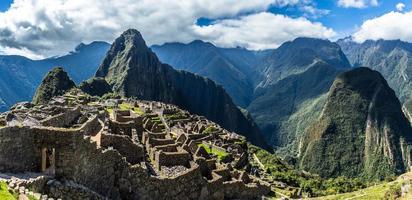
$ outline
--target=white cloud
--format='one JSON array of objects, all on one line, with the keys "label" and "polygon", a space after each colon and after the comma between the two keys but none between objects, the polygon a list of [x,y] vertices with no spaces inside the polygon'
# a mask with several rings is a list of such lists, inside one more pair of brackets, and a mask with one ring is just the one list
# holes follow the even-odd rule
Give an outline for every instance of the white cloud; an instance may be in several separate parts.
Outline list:
[{"label": "white cloud", "polygon": [[323,9],[319,9],[311,5],[304,5],[299,8],[303,13],[304,11],[304,16],[307,17],[316,19],[323,16],[328,15],[330,12],[330,10]]},{"label": "white cloud", "polygon": [[400,39],[404,41],[412,42],[412,28],[411,23],[412,15],[412,11],[403,13],[399,12],[390,12],[381,16],[368,20],[363,23],[360,28],[354,35],[354,40],[358,42],[362,42],[369,39],[373,40],[384,39],[390,40],[393,39]]},{"label": "white cloud", "polygon": [[396,6],[396,9],[401,12],[404,10],[405,6],[406,5],[402,3],[398,3]]},{"label": "white cloud", "polygon": [[338,0],[338,6],[346,8],[365,8],[371,6],[378,6],[378,0]]},{"label": "white cloud", "polygon": [[220,20],[211,25],[202,27],[194,25],[193,29],[195,33],[209,41],[213,41],[216,45],[228,47],[241,46],[251,49],[259,49],[276,48],[284,42],[301,36],[321,38],[330,38],[335,36],[336,34],[333,30],[325,27],[319,23],[314,23],[304,18],[292,18],[282,15],[278,15],[265,12],[242,17],[239,19],[232,19]]},{"label": "white cloud", "polygon": [[[216,19],[234,19],[240,23],[245,22],[246,26],[259,28],[259,32],[253,34],[242,26],[230,28],[238,34],[245,30],[251,39],[238,38],[242,41],[230,39],[231,43],[223,42],[228,46],[242,44],[247,47],[254,47],[275,46],[286,37],[273,34],[279,32],[283,34],[296,36],[305,35],[329,35],[333,31],[324,27],[320,24],[311,22],[303,18],[294,19],[277,15],[261,19],[270,21],[243,21],[253,19],[259,16],[269,16],[264,12],[270,6],[294,6],[309,5],[312,0],[261,0],[257,1],[243,0],[221,0],[217,1],[203,0],[160,0],[156,1],[150,0],[28,0],[15,0],[10,9],[4,13],[0,12],[0,51],[18,53],[32,57],[60,55],[69,51],[80,42],[90,42],[95,40],[112,41],[124,30],[130,28],[135,28],[141,31],[148,44],[159,44],[173,41],[188,42],[194,39],[206,39],[217,44],[222,44],[219,37],[205,35],[205,30],[212,27],[219,32],[227,31],[226,20],[219,21],[211,27],[200,27],[196,26],[196,20],[201,17]],[[315,30],[306,30],[296,29],[298,23],[311,28],[315,26]],[[237,16],[254,13],[249,17],[236,20]],[[264,40],[269,35],[274,44]],[[275,27],[272,23],[282,25],[281,27]],[[217,28],[221,24],[223,31]],[[277,20],[287,20],[281,23]],[[289,27],[288,22],[293,28]]]}]

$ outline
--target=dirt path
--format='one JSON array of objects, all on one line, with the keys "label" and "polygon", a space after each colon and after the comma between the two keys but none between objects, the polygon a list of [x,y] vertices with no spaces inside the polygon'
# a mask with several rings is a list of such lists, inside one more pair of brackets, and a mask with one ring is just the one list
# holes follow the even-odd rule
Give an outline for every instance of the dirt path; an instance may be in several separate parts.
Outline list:
[{"label": "dirt path", "polygon": [[262,170],[266,169],[265,168],[265,166],[261,163],[259,159],[256,155],[257,154],[253,154],[253,156],[254,160],[258,163]]}]

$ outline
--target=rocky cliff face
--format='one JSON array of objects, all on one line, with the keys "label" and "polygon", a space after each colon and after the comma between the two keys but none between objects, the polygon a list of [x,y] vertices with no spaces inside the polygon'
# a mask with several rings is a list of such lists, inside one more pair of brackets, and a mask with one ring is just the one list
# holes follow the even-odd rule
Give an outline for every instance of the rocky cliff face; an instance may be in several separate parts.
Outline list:
[{"label": "rocky cliff face", "polygon": [[265,142],[261,136],[259,130],[255,124],[244,116],[241,112],[234,104],[229,96],[222,87],[217,85],[211,80],[183,71],[177,71],[168,65],[161,63],[153,52],[146,46],[145,42],[139,32],[131,29],[124,32],[113,44],[102,64],[96,73],[96,76],[105,78],[114,91],[126,97],[136,97],[140,99],[159,101],[174,104],[197,114],[202,115],[215,122],[227,129],[245,135],[250,141],[261,146],[265,146]]},{"label": "rocky cliff face", "polygon": [[410,98],[403,104],[402,109],[402,110],[407,118],[411,124],[412,126],[412,98]]},{"label": "rocky cliff face", "polygon": [[111,87],[106,81],[104,78],[103,78],[97,77],[99,78],[92,78],[88,80],[83,82],[79,85],[79,89],[80,89],[84,92],[92,96],[103,96],[104,94],[112,92]]},{"label": "rocky cliff face", "polygon": [[247,108],[254,118],[256,122],[264,133],[269,143],[279,147],[286,147],[290,150],[296,153],[299,140],[308,125],[318,117],[324,102],[324,97],[336,76],[344,70],[338,69],[324,62],[320,61],[308,67],[310,68],[301,74],[292,75],[265,89],[262,95],[258,96]]},{"label": "rocky cliff face", "polygon": [[62,95],[69,90],[75,87],[75,83],[69,78],[67,73],[60,67],[58,67],[53,69],[45,76],[37,90],[33,98],[33,103],[36,104],[45,104],[54,97]]},{"label": "rocky cliff face", "polygon": [[408,121],[402,112],[401,105],[394,92],[388,85],[384,78],[378,72],[365,68],[356,68],[356,69],[343,73],[336,78],[329,92],[325,105],[319,118],[309,129],[305,138],[301,140],[301,155],[300,164],[303,169],[319,174],[325,177],[334,177],[344,175],[350,177],[362,177],[370,179],[381,179],[387,176],[405,172],[411,164],[412,129]]},{"label": "rocky cliff face", "polygon": [[187,44],[177,43],[167,43],[160,46],[156,45],[151,47],[152,49],[163,63],[166,63],[172,66],[176,69],[188,71],[209,78],[223,87],[232,98],[236,105],[243,107],[246,107],[250,102],[253,95],[254,80],[252,75],[256,72],[253,70],[255,66],[269,51],[252,51],[241,48],[219,48],[210,43],[197,40]]},{"label": "rocky cliff face", "polygon": [[387,80],[390,87],[394,89],[401,102],[405,102],[412,94],[412,44],[398,40],[378,40],[376,41],[368,40],[360,44],[355,42],[350,38],[345,38],[336,42],[340,45],[350,61],[355,67],[361,66],[368,67],[381,73],[383,77]]}]

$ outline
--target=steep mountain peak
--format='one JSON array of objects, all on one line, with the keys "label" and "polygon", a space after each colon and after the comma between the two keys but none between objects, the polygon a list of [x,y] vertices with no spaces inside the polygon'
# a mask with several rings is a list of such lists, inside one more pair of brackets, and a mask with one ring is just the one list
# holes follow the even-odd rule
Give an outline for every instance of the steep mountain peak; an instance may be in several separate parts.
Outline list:
[{"label": "steep mountain peak", "polygon": [[125,31],[121,34],[121,36],[116,40],[119,40],[119,42],[124,42],[125,44],[133,46],[139,48],[146,49],[148,48],[140,32],[135,29],[129,29]]},{"label": "steep mountain peak", "polygon": [[135,97],[139,99],[164,102],[174,104],[197,114],[202,115],[228,129],[244,135],[249,138],[253,142],[262,146],[266,146],[260,134],[259,130],[254,123],[245,117],[232,101],[230,97],[223,88],[219,86],[209,79],[187,72],[174,70],[171,66],[161,63],[153,52],[146,45],[143,39],[138,31],[132,29],[124,32],[120,37],[116,39],[96,73],[96,77],[103,77],[111,87],[112,91],[122,96],[129,97]]},{"label": "steep mountain peak", "polygon": [[411,150],[412,138],[410,134],[412,130],[408,121],[402,112],[400,103],[393,91],[379,72],[366,68],[357,68],[350,71],[340,74],[335,80],[331,88],[319,119],[313,123],[307,131],[306,138],[301,139],[301,166],[306,170],[328,177],[344,176],[353,177],[362,177],[370,179],[382,179],[388,176],[399,174],[407,170],[411,161]]},{"label": "steep mountain peak", "polygon": [[[146,44],[140,32],[134,29],[129,29],[124,32],[115,40],[105,58],[96,73],[96,77],[106,77],[107,82],[111,85],[115,83],[121,83],[117,79],[126,78],[123,76],[116,76],[121,74],[118,74],[125,70],[125,68],[131,68],[148,67],[151,65],[161,65],[161,64],[157,57]],[[110,72],[109,68],[113,69]]]},{"label": "steep mountain peak", "polygon": [[36,104],[44,104],[51,100],[53,97],[57,96],[62,95],[67,91],[75,87],[75,83],[71,80],[66,72],[61,67],[57,67],[48,72],[48,73],[44,78],[41,83],[36,92],[33,98],[33,103]]}]

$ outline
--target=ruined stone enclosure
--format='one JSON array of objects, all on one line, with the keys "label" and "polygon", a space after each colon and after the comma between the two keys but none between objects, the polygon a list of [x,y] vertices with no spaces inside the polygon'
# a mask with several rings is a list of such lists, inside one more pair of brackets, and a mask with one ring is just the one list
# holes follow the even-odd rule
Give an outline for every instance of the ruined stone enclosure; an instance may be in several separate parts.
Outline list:
[{"label": "ruined stone enclosure", "polygon": [[[82,192],[88,191],[93,199],[255,199],[270,193],[270,186],[242,170],[247,163],[247,148],[243,137],[225,130],[218,125],[200,116],[193,115],[172,105],[153,102],[127,99],[117,100],[103,100],[84,95],[78,91],[71,91],[63,96],[55,97],[48,105],[38,105],[20,104],[9,111],[0,115],[0,172],[16,173],[35,172],[46,175],[49,179],[64,182],[72,182],[85,188]],[[79,189],[70,189],[74,184],[67,185],[59,191],[46,184],[40,190],[55,198],[72,199],[81,198],[74,193]]]}]

